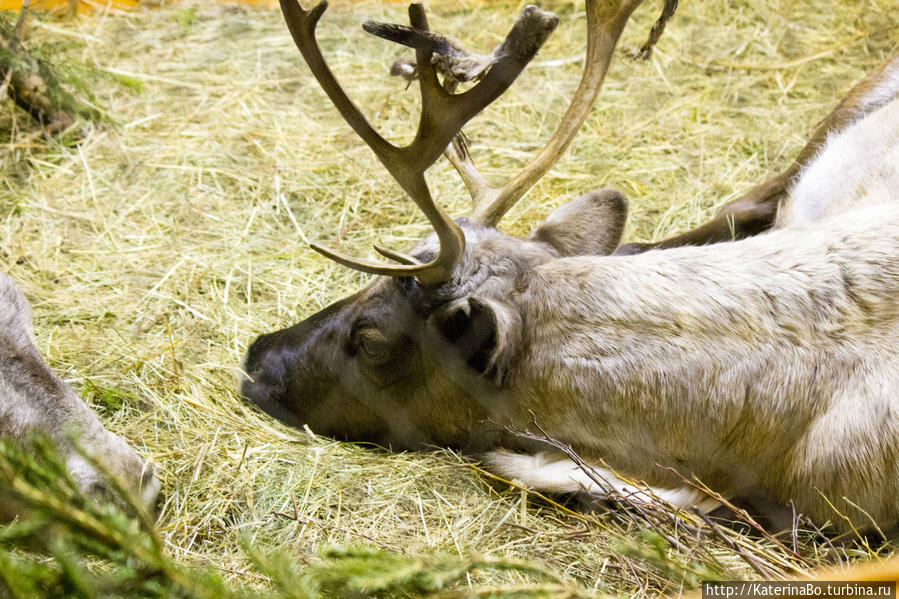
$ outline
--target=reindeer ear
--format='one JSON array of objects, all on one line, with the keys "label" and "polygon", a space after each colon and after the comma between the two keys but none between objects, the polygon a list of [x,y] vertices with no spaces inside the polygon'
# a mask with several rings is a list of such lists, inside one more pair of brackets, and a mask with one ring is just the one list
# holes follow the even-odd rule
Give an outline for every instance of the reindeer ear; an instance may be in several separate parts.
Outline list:
[{"label": "reindeer ear", "polygon": [[455,301],[433,315],[432,322],[445,338],[458,350],[465,363],[482,375],[491,378],[498,386],[502,385],[517,355],[521,344],[522,326],[521,318],[517,310],[501,302],[489,299],[476,297],[469,297]]},{"label": "reindeer ear", "polygon": [[552,246],[564,256],[587,255],[607,255],[612,253],[619,244],[627,217],[628,204],[625,196],[616,190],[608,189],[601,189],[587,193],[556,209],[528,238],[533,241],[542,241]]}]

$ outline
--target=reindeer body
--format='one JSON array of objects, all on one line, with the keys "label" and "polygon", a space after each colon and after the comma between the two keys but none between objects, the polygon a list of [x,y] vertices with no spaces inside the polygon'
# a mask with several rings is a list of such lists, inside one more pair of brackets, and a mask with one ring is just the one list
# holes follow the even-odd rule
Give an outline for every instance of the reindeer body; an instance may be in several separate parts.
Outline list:
[{"label": "reindeer body", "polygon": [[[122,438],[107,431],[97,417],[66,383],[57,377],[43,360],[35,345],[32,329],[30,306],[10,277],[0,272],[0,437],[8,441],[25,443],[35,434],[45,435],[53,442],[74,480],[88,493],[115,498],[115,494],[109,487],[106,477],[76,451],[67,435],[75,435],[85,448],[94,452],[97,459],[151,510],[159,490],[159,483],[154,476],[152,466],[144,462]],[[0,493],[0,521],[13,517],[17,512]]]},{"label": "reindeer body", "polygon": [[[847,515],[857,526],[895,524],[899,515],[899,99],[895,97],[843,131],[835,132],[792,187],[775,232],[737,242],[710,247],[684,247],[623,258],[575,256],[541,264],[519,289],[501,294],[522,312],[525,353],[510,380],[524,390],[521,403],[553,437],[569,444],[585,459],[664,489],[681,486],[680,474],[694,474],[724,495],[767,495],[779,502],[789,501],[818,521]],[[500,451],[488,459],[497,470],[526,482],[534,476],[534,463]],[[570,491],[586,484],[583,476],[564,471]]]},{"label": "reindeer body", "polygon": [[[671,466],[684,475],[695,474],[713,488],[730,495],[764,491],[783,501],[792,498],[804,512],[823,521],[834,514],[825,510],[817,489],[838,505],[842,497],[853,497],[879,523],[899,518],[899,226],[899,202],[824,222],[815,230],[785,230],[717,248],[683,248],[622,259],[580,257],[560,259],[538,266],[522,292],[505,295],[522,313],[524,355],[509,378],[515,409],[511,420],[524,429],[532,411],[537,422],[553,437],[568,444],[589,463],[604,460],[617,472],[662,488],[680,487],[679,476],[658,466]],[[529,472],[502,470],[500,460],[491,460],[503,473],[528,482]]]}]

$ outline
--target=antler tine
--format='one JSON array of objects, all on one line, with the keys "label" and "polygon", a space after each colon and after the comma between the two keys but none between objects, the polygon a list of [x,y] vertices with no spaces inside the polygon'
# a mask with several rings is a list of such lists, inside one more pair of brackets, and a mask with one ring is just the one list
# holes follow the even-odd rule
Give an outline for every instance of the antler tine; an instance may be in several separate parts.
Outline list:
[{"label": "antler tine", "polygon": [[343,118],[353,129],[375,152],[380,158],[381,154],[389,150],[390,144],[374,130],[356,106],[347,96],[326,63],[315,38],[315,31],[318,23],[328,6],[327,0],[322,0],[315,6],[308,10],[303,8],[297,0],[281,0],[280,5],[288,27],[296,45],[313,74]]},{"label": "antler tine", "polygon": [[312,249],[345,266],[367,273],[390,276],[416,276],[425,284],[444,282],[449,279],[453,269],[464,251],[464,236],[460,228],[436,205],[431,197],[424,179],[424,168],[406,163],[401,150],[381,137],[346,94],[333,75],[322,55],[315,36],[316,25],[328,7],[327,0],[323,0],[309,10],[304,9],[297,0],[281,0],[280,5],[287,24],[295,43],[313,74],[344,119],[371,149],[430,221],[440,239],[440,252],[433,261],[425,264],[410,264],[406,261],[400,266],[389,265],[357,260],[325,248],[317,244],[312,244]]},{"label": "antler tine", "polygon": [[500,188],[491,186],[477,170],[469,157],[459,154],[452,148],[448,149],[447,156],[460,175],[472,195],[473,205],[471,221],[494,227],[499,221],[548,171],[564,152],[584,122],[600,90],[618,40],[630,16],[644,0],[586,0],[587,46],[585,65],[579,85],[564,116],[550,140],[525,168]]},{"label": "antler tine", "polygon": [[[359,261],[313,244],[313,249],[346,266],[365,272],[390,276],[414,276],[427,285],[448,281],[464,251],[465,239],[462,230],[432,198],[424,178],[424,172],[440,156],[463,125],[506,90],[534,55],[555,25],[555,17],[544,19],[544,27],[521,28],[518,22],[503,43],[509,50],[479,83],[463,94],[451,95],[440,87],[429,49],[416,49],[419,66],[422,109],[418,130],[414,139],[408,146],[398,147],[388,142],[375,131],[339,85],[324,60],[315,38],[316,25],[327,7],[326,0],[309,10],[303,9],[296,0],[280,0],[282,10],[293,38],[314,75],[346,121],[375,153],[379,159],[425,215],[434,228],[440,243],[440,252],[433,261],[425,264],[409,264],[414,260],[399,253],[379,248],[379,252],[402,263],[398,266]],[[412,27],[427,30],[427,19],[422,4],[414,3],[408,8]],[[524,12],[549,14],[529,6]]]}]

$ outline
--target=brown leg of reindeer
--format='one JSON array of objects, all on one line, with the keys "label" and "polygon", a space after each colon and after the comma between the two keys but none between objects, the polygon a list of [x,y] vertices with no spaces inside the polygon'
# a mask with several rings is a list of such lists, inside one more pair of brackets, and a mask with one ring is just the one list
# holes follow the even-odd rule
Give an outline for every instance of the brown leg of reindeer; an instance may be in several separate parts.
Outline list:
[{"label": "brown leg of reindeer", "polygon": [[855,85],[837,106],[818,126],[810,139],[800,152],[794,162],[782,173],[767,180],[736,200],[728,204],[710,221],[686,233],[653,243],[627,243],[616,249],[614,255],[631,255],[654,249],[663,249],[691,245],[702,245],[739,239],[758,234],[767,230],[773,225],[780,202],[785,196],[787,188],[791,181],[824,143],[829,132],[842,130],[849,123],[883,105],[892,99],[892,95],[878,93],[878,84],[882,82],[888,69],[899,72],[899,55],[866,76],[862,81]]},{"label": "brown leg of reindeer", "polygon": [[655,249],[664,249],[689,245],[702,245],[738,239],[758,234],[770,228],[774,221],[780,201],[784,196],[789,181],[799,169],[791,167],[787,171],[760,184],[738,199],[728,204],[711,220],[685,233],[652,243],[629,243],[621,245],[615,250],[614,255],[632,255]]}]

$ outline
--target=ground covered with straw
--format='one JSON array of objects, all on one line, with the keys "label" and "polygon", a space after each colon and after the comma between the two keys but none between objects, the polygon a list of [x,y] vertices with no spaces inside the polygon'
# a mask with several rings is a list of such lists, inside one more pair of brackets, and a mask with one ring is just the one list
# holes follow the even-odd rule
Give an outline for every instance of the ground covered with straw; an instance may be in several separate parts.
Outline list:
[{"label": "ground covered with straw", "polygon": [[[87,67],[91,100],[106,116],[54,142],[36,133],[28,117],[4,100],[0,128],[0,268],[14,277],[33,304],[38,345],[52,366],[75,386],[112,431],[122,435],[157,467],[165,498],[156,532],[166,554],[179,567],[209,567],[231,586],[267,589],[272,576],[246,548],[259,547],[302,568],[328,563],[327,547],[363,547],[378,559],[358,566],[389,571],[487,556],[489,560],[445,579],[449,589],[652,596],[692,588],[702,578],[785,577],[850,558],[883,559],[893,550],[878,544],[834,546],[804,528],[780,537],[707,523],[689,514],[619,510],[582,514],[488,476],[453,453],[397,454],[336,442],[281,425],[243,405],[236,390],[242,355],[256,335],[295,323],[364,285],[367,277],[335,265],[307,249],[314,240],[354,255],[370,255],[373,242],[402,250],[426,231],[422,218],[332,108],[298,56],[277,9],[226,4],[176,3],[165,7],[61,21],[39,17],[29,35],[63,42],[69,60]],[[683,2],[648,63],[625,56],[641,45],[661,7],[652,2],[638,11],[623,39],[595,110],[568,152],[544,180],[504,219],[503,231],[523,235],[560,203],[591,189],[611,185],[631,198],[627,240],[653,240],[691,228],[753,185],[786,166],[817,123],[851,85],[898,47],[899,19],[893,0],[847,3],[830,0],[760,2],[705,0]],[[552,0],[543,5],[561,15],[561,26],[511,90],[467,127],[475,158],[487,176],[505,178],[522,166],[551,134],[578,82],[584,45],[583,3]],[[322,46],[338,77],[380,130],[393,141],[409,140],[417,120],[417,94],[386,73],[399,51],[365,35],[358,24],[364,17],[405,22],[402,4],[334,3],[320,27]],[[431,3],[431,25],[485,52],[501,40],[519,7],[516,2],[460,2]],[[468,198],[450,166],[442,160],[428,172],[436,198],[454,214],[465,214]],[[504,561],[529,567],[479,567]]]}]

